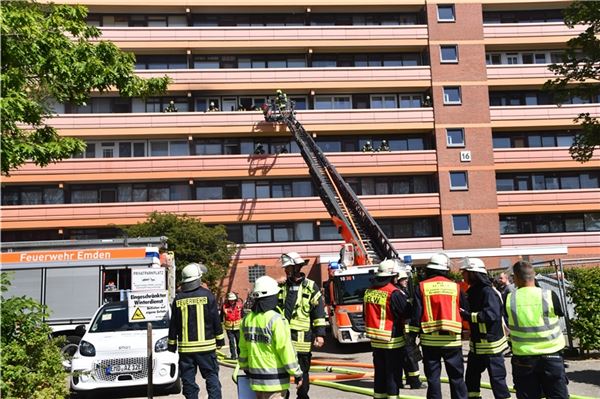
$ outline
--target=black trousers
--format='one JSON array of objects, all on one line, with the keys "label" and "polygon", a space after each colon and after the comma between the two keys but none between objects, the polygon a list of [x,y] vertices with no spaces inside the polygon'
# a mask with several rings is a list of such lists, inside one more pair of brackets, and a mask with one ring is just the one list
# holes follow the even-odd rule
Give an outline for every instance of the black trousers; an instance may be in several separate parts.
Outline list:
[{"label": "black trousers", "polygon": [[226,330],[230,348],[230,354],[232,359],[236,359],[239,355],[239,346],[240,334],[240,330],[230,330],[228,329]]},{"label": "black trousers", "polygon": [[469,397],[481,397],[480,391],[481,375],[487,368],[494,398],[499,399],[504,399],[512,397],[506,383],[506,370],[504,362],[504,357],[502,353],[493,355],[479,355],[469,352],[468,357],[465,379]]},{"label": "black trousers", "polygon": [[[297,399],[309,399],[308,393],[310,385],[309,380],[309,371],[311,363],[312,356],[312,352],[297,352],[298,363],[303,374],[303,378],[302,385],[297,391]],[[289,390],[285,398],[289,398]]]},{"label": "black trousers", "polygon": [[569,397],[567,386],[568,382],[565,371],[563,358],[559,352],[551,355],[529,356],[513,356],[511,361],[512,365],[513,380],[518,399],[537,399],[543,397],[550,399],[565,399]]},{"label": "black trousers", "polygon": [[412,387],[420,386],[420,382],[419,378],[420,374],[419,370],[418,359],[420,356],[418,353],[418,346],[414,342],[409,339],[406,345],[401,349],[402,365],[402,369],[400,370],[400,374],[404,373],[406,379],[406,383]]},{"label": "black trousers", "polygon": [[401,384],[402,356],[402,348],[393,349],[373,348],[374,379],[374,398],[385,398],[389,396],[397,396],[399,393],[399,385]]},{"label": "black trousers", "polygon": [[180,373],[183,385],[183,394],[186,399],[198,399],[199,387],[196,382],[196,373],[198,369],[206,382],[206,387],[209,399],[221,399],[221,384],[219,378],[219,366],[215,351],[201,353],[179,353],[179,359]]},{"label": "black trousers", "polygon": [[427,395],[427,399],[442,399],[440,378],[441,372],[441,361],[443,359],[450,383],[451,399],[467,399],[467,389],[464,380],[464,370],[462,352],[462,347],[445,347],[422,346],[423,355],[424,369],[428,384]]}]

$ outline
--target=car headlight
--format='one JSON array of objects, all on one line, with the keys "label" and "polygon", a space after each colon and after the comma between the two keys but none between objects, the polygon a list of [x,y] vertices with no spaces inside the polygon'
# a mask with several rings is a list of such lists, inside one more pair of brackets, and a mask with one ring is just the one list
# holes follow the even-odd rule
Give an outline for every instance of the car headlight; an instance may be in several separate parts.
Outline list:
[{"label": "car headlight", "polygon": [[86,341],[82,340],[79,345],[79,351],[81,355],[85,356],[92,357],[96,355],[95,347],[90,343]]},{"label": "car headlight", "polygon": [[168,337],[166,336],[157,341],[155,344],[154,348],[155,352],[162,352],[167,350],[168,348]]}]

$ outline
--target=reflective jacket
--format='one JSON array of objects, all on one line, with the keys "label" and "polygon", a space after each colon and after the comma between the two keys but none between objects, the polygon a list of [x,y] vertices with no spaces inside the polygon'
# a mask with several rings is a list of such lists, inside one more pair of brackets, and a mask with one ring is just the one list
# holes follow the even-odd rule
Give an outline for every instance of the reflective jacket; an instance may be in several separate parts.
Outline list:
[{"label": "reflective jacket", "polygon": [[391,349],[403,347],[405,345],[404,332],[404,320],[405,316],[408,312],[408,304],[406,300],[406,296],[395,286],[391,282],[381,286],[374,286],[365,291],[364,300],[364,310],[366,330],[366,334],[371,340],[372,347],[377,348]]},{"label": "reflective jacket", "polygon": [[289,325],[283,316],[278,312],[271,310],[264,312],[252,312],[245,316],[241,324],[239,365],[246,373],[250,380],[250,386],[253,391],[270,392],[288,390],[290,383],[290,376],[300,377],[302,372],[297,361],[296,353],[291,342]]},{"label": "reflective jacket", "polygon": [[278,298],[278,306],[290,324],[293,344],[296,351],[306,353],[311,351],[311,347],[314,336],[325,336],[325,313],[322,295],[315,282],[309,279],[304,278],[299,284],[293,284],[288,280],[282,285]]},{"label": "reflective jacket", "polygon": [[232,305],[229,300],[224,302],[222,309],[222,317],[225,330],[239,330],[242,318],[243,304],[241,300],[237,299]]},{"label": "reflective jacket", "polygon": [[564,349],[565,341],[559,322],[559,318],[555,312],[551,291],[535,287],[522,287],[517,290],[508,294],[506,305],[513,355],[518,356],[525,356],[552,354]]},{"label": "reflective jacket", "polygon": [[503,322],[502,301],[499,292],[496,292],[492,286],[477,284],[469,287],[467,294],[470,310],[470,312],[465,312],[464,316],[470,322],[470,349],[474,354],[481,355],[489,354],[488,355],[501,353],[508,347],[507,338],[504,332]]},{"label": "reflective jacket", "polygon": [[172,305],[172,316],[169,327],[168,344],[171,349],[177,348],[180,353],[193,353],[214,351],[218,347],[224,346],[224,335],[221,324],[216,301],[214,295],[207,289],[201,286],[195,290],[177,293]]},{"label": "reflective jacket", "polygon": [[415,292],[413,316],[408,331],[420,333],[420,341],[422,346],[449,347],[461,346],[461,324],[460,307],[468,311],[469,307],[465,296],[458,284],[443,276],[435,276],[421,282]]}]

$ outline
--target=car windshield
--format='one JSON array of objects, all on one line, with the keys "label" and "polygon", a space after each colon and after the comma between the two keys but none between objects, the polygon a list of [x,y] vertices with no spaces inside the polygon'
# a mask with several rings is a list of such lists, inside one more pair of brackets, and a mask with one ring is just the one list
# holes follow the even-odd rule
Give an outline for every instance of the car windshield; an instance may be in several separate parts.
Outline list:
[{"label": "car windshield", "polygon": [[366,273],[364,274],[360,274],[339,276],[334,279],[334,287],[338,296],[339,304],[351,304],[362,303],[365,290],[371,286],[373,275]]},{"label": "car windshield", "polygon": [[[147,326],[147,322],[129,322],[128,311],[128,307],[126,302],[118,304],[106,306],[99,312],[94,320],[90,329],[90,332],[110,332],[119,331],[142,330],[146,330]],[[152,325],[153,329],[163,329],[168,328],[169,323],[168,316],[167,318],[157,321],[152,321]]]}]

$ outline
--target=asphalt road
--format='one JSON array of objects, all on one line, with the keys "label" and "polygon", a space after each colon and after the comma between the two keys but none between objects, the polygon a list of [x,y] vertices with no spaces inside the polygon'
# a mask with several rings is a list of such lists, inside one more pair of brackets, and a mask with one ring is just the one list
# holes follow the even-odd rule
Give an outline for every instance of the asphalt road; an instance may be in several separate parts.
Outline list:
[{"label": "asphalt road", "polygon": [[[591,360],[567,360],[567,374],[570,381],[568,388],[571,395],[579,395],[600,398],[600,359]],[[372,363],[372,355],[368,344],[344,345],[337,345],[328,339],[325,346],[313,354],[313,359],[326,360],[339,360],[362,363]],[[368,396],[317,386],[313,384],[310,388],[309,394],[313,398],[342,399],[363,399]],[[221,366],[220,370],[223,399],[232,399],[237,398],[237,385],[231,380],[233,369]],[[98,397],[110,399],[131,398],[147,398],[146,389],[104,393]],[[426,398],[426,390],[413,390],[405,389],[400,391],[400,395],[409,395]],[[372,378],[346,383],[356,386],[372,389],[373,383]],[[183,394],[163,395],[159,392],[155,392],[154,398],[167,399],[184,399]],[[207,399],[204,382],[198,373],[197,381],[201,389],[199,399]],[[512,387],[512,379],[510,363],[510,358],[505,358],[508,376],[508,384]],[[443,398],[450,398],[448,384],[442,384]],[[492,390],[482,389],[483,398],[493,398]],[[463,346],[466,362],[466,355],[468,351],[468,342]],[[489,377],[485,373],[482,377],[482,381],[489,382]],[[295,398],[293,387],[291,398]],[[445,376],[444,370],[441,376]],[[421,373],[423,374],[421,363]]]}]

